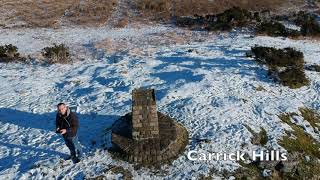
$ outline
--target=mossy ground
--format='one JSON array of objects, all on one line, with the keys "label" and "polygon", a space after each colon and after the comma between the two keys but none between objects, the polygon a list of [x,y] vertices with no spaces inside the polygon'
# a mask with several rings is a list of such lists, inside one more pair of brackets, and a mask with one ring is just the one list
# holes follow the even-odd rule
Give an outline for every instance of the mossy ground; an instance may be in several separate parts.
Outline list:
[{"label": "mossy ground", "polygon": [[[292,113],[285,113],[278,115],[279,119],[284,123],[288,125],[292,128],[292,131],[286,131],[287,135],[286,135],[279,140],[280,145],[287,150],[289,158],[296,158],[289,160],[297,162],[297,165],[289,172],[273,169],[271,176],[263,177],[262,174],[263,169],[259,167],[258,163],[252,162],[248,164],[241,161],[239,163],[242,167],[232,173],[228,172],[226,177],[233,176],[237,179],[252,179],[256,180],[265,179],[280,179],[290,180],[292,179],[296,180],[305,179],[320,179],[320,165],[319,161],[320,157],[320,143],[309,134],[306,133],[302,127],[296,124],[291,120],[292,116],[297,116],[299,113]],[[314,110],[304,107],[298,109],[299,110],[303,119],[309,122],[312,127],[319,127],[318,122],[320,122],[320,117],[319,113]],[[261,130],[259,134],[263,136],[268,133]],[[250,128],[246,128],[251,132],[252,131]],[[261,146],[265,143],[261,142]]]},{"label": "mossy ground", "polygon": [[320,144],[310,135],[305,132],[303,128],[291,122],[290,117],[291,119],[291,114],[281,114],[279,117],[282,121],[289,125],[289,126],[294,130],[286,133],[290,135],[288,135],[284,136],[282,140],[279,143],[289,152],[302,152],[308,155],[320,158],[320,153],[319,148],[320,150]]},{"label": "mossy ground", "polygon": [[268,140],[268,138],[267,131],[262,127],[260,128],[260,132],[258,133],[254,132],[249,126],[245,125],[245,126],[248,130],[253,136],[252,143],[254,144],[263,146],[267,144]]},{"label": "mossy ground", "polygon": [[[296,113],[285,113],[279,115],[280,120],[287,124],[291,127],[293,131],[288,131],[286,136],[283,137],[278,143],[283,147],[290,153],[298,153],[302,155],[296,160],[299,162],[297,166],[293,172],[286,172],[282,173],[283,179],[320,179],[320,165],[319,161],[320,155],[320,143],[309,134],[307,134],[301,126],[299,126],[291,121],[292,116],[297,115]],[[315,111],[311,109],[303,107],[304,108],[299,108],[303,118],[310,123],[312,127],[318,127],[317,123],[320,122],[319,114]],[[305,158],[308,157],[308,159]]]}]

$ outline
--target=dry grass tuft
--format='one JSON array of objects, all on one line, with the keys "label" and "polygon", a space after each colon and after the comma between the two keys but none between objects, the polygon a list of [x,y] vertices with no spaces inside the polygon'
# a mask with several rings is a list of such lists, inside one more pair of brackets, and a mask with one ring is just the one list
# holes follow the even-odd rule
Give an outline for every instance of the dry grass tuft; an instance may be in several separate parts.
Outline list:
[{"label": "dry grass tuft", "polygon": [[126,27],[129,23],[129,19],[127,18],[121,18],[114,26],[117,28],[122,28]]}]

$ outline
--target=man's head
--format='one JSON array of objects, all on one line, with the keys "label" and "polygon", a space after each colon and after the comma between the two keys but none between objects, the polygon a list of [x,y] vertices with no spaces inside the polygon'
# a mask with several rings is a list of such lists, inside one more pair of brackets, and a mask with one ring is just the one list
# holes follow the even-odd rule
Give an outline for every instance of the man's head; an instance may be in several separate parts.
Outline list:
[{"label": "man's head", "polygon": [[67,106],[63,103],[59,103],[57,106],[58,111],[61,115],[65,115],[67,112]]}]

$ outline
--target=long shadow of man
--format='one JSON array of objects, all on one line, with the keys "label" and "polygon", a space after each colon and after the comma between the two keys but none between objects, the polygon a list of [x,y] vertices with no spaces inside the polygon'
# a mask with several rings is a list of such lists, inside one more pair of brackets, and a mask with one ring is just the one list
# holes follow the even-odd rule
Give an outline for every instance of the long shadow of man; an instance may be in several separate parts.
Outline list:
[{"label": "long shadow of man", "polygon": [[[0,130],[1,137],[0,142],[0,146],[7,150],[7,154],[2,154],[0,162],[0,169],[6,169],[11,168],[14,166],[19,166],[19,173],[24,173],[35,163],[42,160],[48,160],[48,158],[63,157],[67,155],[61,152],[61,142],[59,142],[59,137],[52,132],[56,131],[53,119],[56,117],[56,112],[51,112],[42,114],[38,114],[7,108],[0,108],[0,127],[6,127]],[[100,148],[99,144],[101,136],[104,132],[104,129],[111,127],[112,123],[120,117],[116,115],[100,115],[93,113],[89,114],[78,114],[80,125],[77,133],[84,153],[89,152],[96,148]],[[96,145],[92,145],[92,141],[97,141]],[[15,138],[20,138],[18,145]],[[12,128],[18,130],[14,132],[11,131]],[[35,136],[40,141],[34,141]],[[16,155],[16,151],[20,151],[18,155]]]}]

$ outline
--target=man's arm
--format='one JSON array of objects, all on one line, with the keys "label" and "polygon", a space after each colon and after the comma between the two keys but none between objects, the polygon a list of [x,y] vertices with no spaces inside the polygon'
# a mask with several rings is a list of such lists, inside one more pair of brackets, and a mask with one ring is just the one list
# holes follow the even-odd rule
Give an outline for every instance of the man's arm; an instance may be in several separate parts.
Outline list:
[{"label": "man's arm", "polygon": [[70,122],[71,120],[70,125],[71,127],[67,129],[67,132],[68,136],[74,136],[78,133],[77,132],[79,125],[79,121],[77,115],[74,113],[70,113]]},{"label": "man's arm", "polygon": [[56,130],[57,132],[59,128],[60,130],[59,118],[58,113],[56,116]]}]

